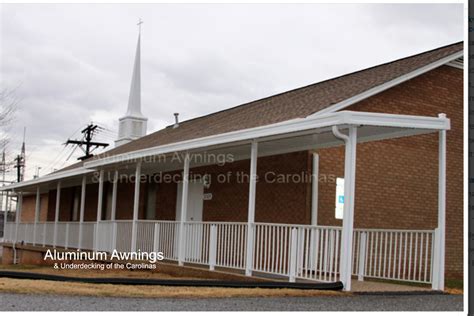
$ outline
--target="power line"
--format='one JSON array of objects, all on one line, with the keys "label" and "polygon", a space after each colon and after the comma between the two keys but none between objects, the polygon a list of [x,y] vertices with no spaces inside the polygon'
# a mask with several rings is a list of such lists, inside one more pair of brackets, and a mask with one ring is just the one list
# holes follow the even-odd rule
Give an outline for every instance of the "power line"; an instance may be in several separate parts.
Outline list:
[{"label": "power line", "polygon": [[[48,164],[46,168],[48,170],[52,170],[55,164],[56,164],[63,159],[61,158],[60,160],[60,158],[63,153],[67,153],[65,151],[67,147],[67,144],[63,144],[63,146],[61,150],[51,163]],[[76,129],[68,138],[71,138],[79,132],[82,127],[80,127]]]}]

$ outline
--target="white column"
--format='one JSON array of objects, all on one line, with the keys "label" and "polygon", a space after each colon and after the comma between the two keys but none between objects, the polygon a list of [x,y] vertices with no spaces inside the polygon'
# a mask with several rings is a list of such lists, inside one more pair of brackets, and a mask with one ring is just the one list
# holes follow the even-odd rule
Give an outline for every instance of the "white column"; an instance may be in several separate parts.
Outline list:
[{"label": "white column", "polygon": [[36,245],[36,238],[37,226],[40,209],[40,188],[39,186],[37,187],[36,198],[35,211],[34,218],[33,237],[33,245]]},{"label": "white column", "polygon": [[136,181],[135,182],[134,201],[133,208],[132,232],[131,249],[132,253],[136,251],[137,231],[137,225],[138,217],[139,205],[141,174],[141,161],[139,161],[136,166],[136,170],[135,177]]},{"label": "white column", "polygon": [[352,253],[353,226],[355,191],[356,152],[357,138],[357,129],[354,125],[349,127],[349,135],[347,136],[339,132],[337,126],[333,126],[333,132],[335,136],[345,141],[345,158],[344,181],[344,203],[343,220],[340,262],[340,279],[344,286],[344,291],[351,291]]},{"label": "white column", "polygon": [[79,246],[79,249],[82,249],[83,245],[82,246],[83,232],[84,212],[85,208],[85,204],[86,184],[86,176],[84,175],[82,179],[81,192],[80,208],[79,227],[79,238],[78,242]]},{"label": "white column", "polygon": [[57,243],[57,229],[59,217],[60,199],[61,187],[61,183],[62,182],[58,181],[57,186],[56,198],[55,217],[54,232],[53,247],[56,247]]},{"label": "white column", "polygon": [[[311,226],[318,226],[318,200],[319,178],[319,153],[313,153],[312,166],[311,198]],[[310,235],[310,258],[309,267],[314,270],[315,264],[317,259],[315,242],[317,242],[315,237],[318,232],[316,228],[312,228]]]},{"label": "white column", "polygon": [[[446,215],[446,150],[447,152],[446,143],[446,130],[441,130],[439,133],[439,152],[438,197],[438,227],[435,236],[435,242],[436,246],[433,267],[433,282],[432,287],[436,290],[444,290],[445,259],[445,237]],[[439,118],[446,118],[446,114],[439,114]]]},{"label": "white column", "polygon": [[319,180],[318,182],[319,176],[319,154],[317,153],[313,153],[312,168],[312,183],[311,190],[312,188],[311,217],[311,225],[316,226],[318,225],[318,190]]},{"label": "white column", "polygon": [[117,196],[118,178],[118,171],[115,171],[114,174],[113,186],[112,191],[112,196],[111,215],[111,221],[115,221],[116,219],[116,208]]},{"label": "white column", "polygon": [[22,194],[20,191],[17,195],[16,215],[16,219],[15,238],[15,243],[18,242],[18,231],[19,225],[21,221],[22,203]]},{"label": "white column", "polygon": [[100,170],[99,174],[98,195],[97,213],[94,240],[94,248],[97,252],[98,249],[99,241],[100,222],[102,218],[103,193],[104,174],[104,170]]},{"label": "white column", "polygon": [[182,192],[181,211],[180,220],[179,241],[178,256],[178,262],[181,267],[184,263],[185,257],[185,224],[187,216],[188,191],[189,187],[189,176],[190,158],[188,153],[186,153],[184,161],[183,179]]},{"label": "white column", "polygon": [[254,238],[253,229],[253,225],[255,221],[255,210],[256,192],[257,170],[258,148],[258,143],[254,140],[251,145],[250,171],[249,186],[248,214],[247,239],[246,269],[245,273],[247,277],[252,275],[253,261],[253,236]]},{"label": "white column", "polygon": [[116,249],[117,236],[117,223],[115,222],[116,218],[116,207],[117,197],[118,177],[118,172],[117,169],[114,173],[113,187],[112,191],[112,195],[111,216],[111,221],[113,222],[113,226],[112,235],[113,233],[112,240],[112,246],[113,250]]}]

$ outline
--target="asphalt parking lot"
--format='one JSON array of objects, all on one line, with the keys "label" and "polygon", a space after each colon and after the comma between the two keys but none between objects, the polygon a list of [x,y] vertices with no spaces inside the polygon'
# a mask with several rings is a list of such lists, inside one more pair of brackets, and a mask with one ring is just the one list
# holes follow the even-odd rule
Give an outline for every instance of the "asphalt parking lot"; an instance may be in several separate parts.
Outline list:
[{"label": "asphalt parking lot", "polygon": [[44,295],[33,295],[0,293],[0,310],[5,311],[103,311],[107,310],[118,311],[223,311],[463,311],[463,295],[424,294],[394,295],[364,295],[342,296],[297,297],[235,298],[193,299],[158,299],[103,297]]}]

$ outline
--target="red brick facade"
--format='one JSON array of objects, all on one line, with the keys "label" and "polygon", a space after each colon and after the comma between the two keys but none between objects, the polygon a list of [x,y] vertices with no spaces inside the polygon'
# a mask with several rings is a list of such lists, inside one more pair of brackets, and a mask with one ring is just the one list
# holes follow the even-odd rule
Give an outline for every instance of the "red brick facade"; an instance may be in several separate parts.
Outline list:
[{"label": "red brick facade", "polygon": [[[357,148],[355,227],[368,228],[431,229],[437,226],[438,154],[438,135],[432,134],[397,139],[359,144]],[[440,113],[446,113],[451,120],[452,128],[447,134],[447,224],[446,247],[446,272],[448,278],[462,278],[463,272],[463,75],[461,70],[447,66],[443,66],[352,106],[347,110],[374,112],[436,116]],[[271,222],[309,224],[311,219],[311,184],[308,180],[295,183],[278,183],[267,173],[309,175],[311,171],[311,153],[307,151],[275,156],[258,158],[258,171],[260,179],[257,185],[256,222]],[[204,202],[203,221],[231,221],[242,222],[247,221],[248,183],[237,183],[235,177],[225,184],[217,183],[216,179],[218,174],[249,172],[249,160],[243,160],[221,166],[210,166],[191,169],[194,174],[211,174],[211,185],[204,193],[212,193],[212,199]],[[344,177],[344,151],[343,146],[316,151],[320,154],[319,209],[318,224],[323,225],[341,225],[341,221],[334,218],[336,177]],[[157,190],[155,220],[175,220],[177,184],[160,183]],[[133,196],[133,184],[120,184],[118,188],[117,219],[128,219],[132,218]],[[85,221],[96,220],[97,204],[97,185],[87,185]],[[61,209],[60,220],[70,220],[74,189],[64,188],[61,193]],[[31,214],[34,210],[34,197],[24,197],[23,219],[28,222],[33,218]],[[54,220],[55,190],[49,193],[49,203],[42,207],[41,218],[45,216],[44,210],[48,209],[48,220]],[[146,184],[141,189],[139,218],[145,218]],[[106,184],[105,192],[109,191],[111,186]]]}]

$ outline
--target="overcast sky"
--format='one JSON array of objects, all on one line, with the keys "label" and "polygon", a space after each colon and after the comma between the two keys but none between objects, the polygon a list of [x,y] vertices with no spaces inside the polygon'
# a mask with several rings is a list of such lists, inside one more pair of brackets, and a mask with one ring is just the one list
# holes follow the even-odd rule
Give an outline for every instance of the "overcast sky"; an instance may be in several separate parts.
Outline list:
[{"label": "overcast sky", "polygon": [[118,127],[118,118],[125,113],[138,31],[136,24],[140,16],[144,21],[142,28],[142,112],[149,118],[148,133],[173,123],[173,112],[179,112],[181,121],[364,68],[463,40],[463,6],[454,4],[422,5],[386,4],[364,5],[340,4],[272,5],[230,4],[188,5],[146,4],[140,5],[118,4],[74,4],[24,5],[2,4],[1,9],[0,38],[0,88],[15,88],[20,102],[12,130],[8,151],[10,160],[19,152],[23,128],[27,128],[27,179],[33,177],[36,166],[42,166],[41,175],[76,161],[79,150],[66,162],[70,151],[62,145],[68,137],[80,138],[79,130],[91,121],[108,128],[96,139],[113,143]]}]

